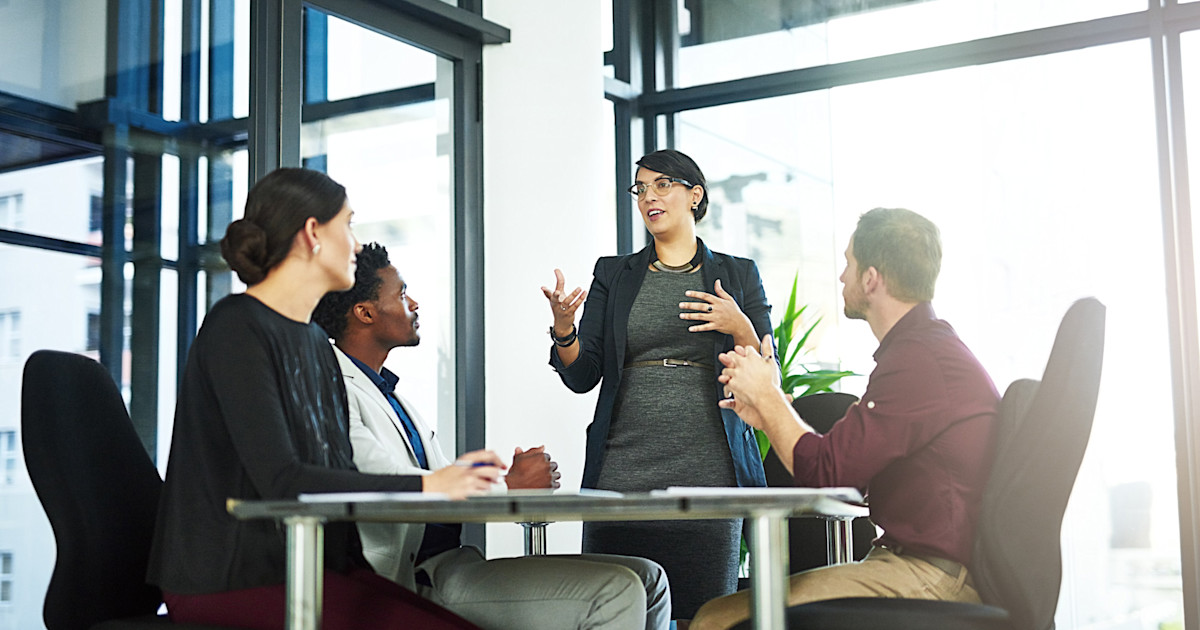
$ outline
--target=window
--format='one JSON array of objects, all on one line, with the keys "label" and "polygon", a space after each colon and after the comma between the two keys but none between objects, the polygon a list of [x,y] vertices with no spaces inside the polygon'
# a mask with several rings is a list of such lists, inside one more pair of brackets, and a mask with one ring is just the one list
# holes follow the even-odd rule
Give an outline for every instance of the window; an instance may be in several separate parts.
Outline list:
[{"label": "window", "polygon": [[988,0],[875,0],[871,2],[807,2],[784,0],[769,3],[760,11],[745,11],[741,3],[724,0],[680,0],[677,25],[680,38],[678,87],[682,87],[867,58],[910,50],[956,43],[1025,30],[1055,26],[1138,11],[1145,8],[1145,0],[1059,0],[1047,3],[1036,0],[1009,0],[1001,3]]},{"label": "window", "polygon": [[[13,123],[1,129],[0,187],[0,395],[0,415],[0,428],[19,426],[19,367],[28,351],[46,347],[101,358],[118,378],[130,412],[165,468],[177,377],[176,370],[209,303],[240,288],[221,262],[216,244],[230,221],[239,217],[253,167],[245,147],[264,127],[299,134],[300,111],[275,120],[260,107],[251,112],[249,95],[253,66],[250,41],[266,40],[268,19],[251,23],[252,10],[266,4],[243,0],[155,3],[161,10],[145,15],[135,0],[79,4],[61,0],[0,0],[0,116]],[[421,284],[446,288],[441,299],[443,324],[444,345],[426,344],[436,368],[421,375],[439,386],[417,386],[439,399],[426,405],[451,425],[478,421],[477,440],[483,442],[482,414],[466,415],[465,406],[483,409],[482,337],[465,351],[455,344],[456,329],[482,331],[482,314],[455,313],[455,306],[483,302],[481,236],[458,246],[456,234],[482,234],[482,151],[478,133],[459,133],[461,126],[478,129],[481,99],[473,97],[482,54],[481,38],[462,34],[443,24],[410,19],[402,9],[382,11],[373,0],[339,0],[332,3],[351,20],[336,19],[323,46],[281,53],[288,58],[302,58],[328,76],[325,97],[306,104],[302,119],[322,130],[320,153],[334,177],[354,181],[354,169],[374,157],[352,155],[367,126],[417,134],[426,194],[439,205],[397,218],[406,228],[438,218],[425,234],[449,251],[436,267],[452,271]],[[36,503],[20,462],[14,458],[4,473],[16,483],[0,495],[0,514],[8,515],[0,540],[21,540],[23,589],[0,618],[0,629],[41,627],[40,593],[53,567],[53,536]],[[132,134],[105,134],[108,124],[126,125],[94,108],[95,116],[79,116],[80,105],[101,99],[127,103],[131,114],[149,123]],[[363,214],[377,216],[375,237],[383,240],[394,201],[347,180]],[[123,81],[105,81],[104,64],[121,45]],[[442,11],[473,24],[481,21],[450,2]],[[398,237],[388,241],[401,254],[414,245]],[[474,375],[459,386],[453,375],[458,369]],[[490,25],[487,37],[499,37],[499,26]],[[3,583],[5,602],[12,597],[12,586]],[[364,113],[386,109],[382,120]]]},{"label": "window", "polygon": [[[1073,299],[1093,294],[1108,305],[1106,363],[1092,436],[1062,528],[1064,569],[1056,623],[1061,628],[1092,628],[1116,623],[1143,630],[1183,626],[1184,600],[1192,612],[1197,561],[1193,514],[1195,444],[1175,441],[1196,418],[1189,404],[1171,402],[1196,384],[1190,368],[1172,371],[1172,353],[1181,351],[1195,365],[1194,327],[1196,307],[1191,265],[1200,225],[1154,127],[1176,129],[1172,142],[1184,146],[1179,111],[1154,111],[1155,93],[1173,102],[1182,87],[1184,109],[1194,114],[1200,90],[1191,70],[1200,54],[1200,31],[1184,32],[1180,39],[1184,81],[1181,87],[1154,76],[1158,42],[1170,50],[1174,31],[1195,29],[1196,4],[1168,2],[1160,17],[1168,33],[1139,28],[1116,31],[1145,15],[1145,0],[965,2],[890,0],[868,3],[806,3],[782,0],[755,14],[724,0],[678,0],[672,12],[640,11],[640,23],[658,22],[632,50],[664,57],[644,86],[630,133],[635,155],[658,148],[675,147],[695,157],[710,181],[711,206],[698,232],[712,248],[756,259],[776,314],[798,272],[800,298],[823,317],[813,360],[868,374],[876,339],[840,317],[840,257],[859,214],[875,206],[909,207],[933,219],[942,229],[945,259],[934,305],[985,364],[1001,391],[1012,379],[1039,376],[1059,319]],[[1133,409],[1118,381],[1131,363],[1149,369],[1138,378],[1157,402],[1149,409]],[[1200,161],[1191,161],[1191,190],[1195,190]],[[860,379],[847,379],[846,391],[862,391]],[[1127,417],[1154,418],[1129,429]],[[1187,322],[1178,333],[1176,304]]]},{"label": "window", "polygon": [[[303,124],[300,154],[307,165],[324,171],[347,188],[355,211],[355,235],[362,243],[377,242],[388,249],[389,256],[421,305],[422,344],[390,354],[387,367],[400,377],[403,393],[428,418],[436,418],[442,444],[453,443],[456,435],[454,277],[454,171],[451,152],[454,136],[451,115],[453,63],[445,58],[334,17],[327,17],[328,99],[349,99],[370,91],[393,90],[392,94],[407,94],[395,106],[370,108]],[[395,203],[396,190],[404,190],[405,203]],[[309,9],[310,24],[322,14]]]},{"label": "window", "polygon": [[[877,341],[860,324],[840,318],[839,261],[859,214],[875,207],[906,207],[929,217],[942,230],[944,257],[934,305],[939,315],[951,323],[989,371],[1001,393],[1016,378],[1039,378],[1059,321],[1072,300],[1092,294],[1109,306],[1104,374],[1091,440],[1063,528],[1064,550],[1063,603],[1057,613],[1058,627],[1087,627],[1109,618],[1143,616],[1165,624],[1182,619],[1182,599],[1174,460],[1160,455],[1174,450],[1162,241],[1150,78],[1143,70],[1148,44],[1136,41],[1046,56],[891,79],[679,113],[678,147],[699,161],[713,192],[709,215],[698,227],[712,248],[757,259],[771,303],[781,307],[799,270],[801,298],[824,318],[818,331],[824,338],[814,358],[869,375]],[[1134,549],[1095,532],[1114,530],[1109,495],[1126,486],[1143,489],[1148,508]],[[1138,413],[1119,394],[1122,365],[1139,364],[1144,398],[1157,401]],[[1146,419],[1131,433],[1127,420],[1133,412]],[[771,134],[750,122],[775,120]],[[853,382],[846,389],[857,394],[865,383]],[[1138,252],[1137,256],[1110,256],[1117,251]]]},{"label": "window", "polygon": [[102,196],[98,194],[93,194],[90,198],[90,204],[89,223],[88,232],[99,232],[102,228],[103,204]]},{"label": "window", "polygon": [[89,352],[98,352],[100,347],[100,330],[101,322],[99,312],[88,312],[86,326],[87,326],[85,350]]},{"label": "window", "polygon": [[0,431],[0,464],[3,468],[3,485],[10,486],[14,484],[16,477],[18,450],[15,430],[8,430],[4,431]]},{"label": "window", "polygon": [[0,229],[19,230],[24,227],[23,204],[23,194],[0,195]]},{"label": "window", "polygon": [[10,551],[0,552],[0,605],[10,605],[13,601],[13,553]]},{"label": "window", "polygon": [[19,361],[21,357],[20,349],[21,321],[21,314],[19,310],[14,309],[0,312],[0,360],[7,362]]}]

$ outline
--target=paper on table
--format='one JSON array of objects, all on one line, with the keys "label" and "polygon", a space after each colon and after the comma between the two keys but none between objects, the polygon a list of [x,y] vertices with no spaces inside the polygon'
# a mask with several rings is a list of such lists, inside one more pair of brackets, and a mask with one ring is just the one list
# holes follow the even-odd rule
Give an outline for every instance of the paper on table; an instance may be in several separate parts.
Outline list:
[{"label": "paper on table", "polygon": [[662,490],[653,490],[650,494],[654,496],[677,496],[681,495],[698,496],[726,496],[730,497],[760,495],[777,496],[810,496],[815,493],[850,502],[862,502],[862,496],[857,489],[846,487],[820,488],[745,487],[689,487],[673,486]]},{"label": "paper on table", "polygon": [[451,499],[448,495],[440,493],[412,492],[335,492],[331,493],[301,493],[297,499],[302,502],[313,503],[328,503],[380,501],[441,501]]},{"label": "paper on table", "polygon": [[609,498],[619,498],[624,496],[622,493],[613,491],[590,489],[586,488],[574,490],[552,489],[546,488],[544,489],[511,489],[490,494],[483,496],[494,496],[498,495],[513,496],[579,496]]}]

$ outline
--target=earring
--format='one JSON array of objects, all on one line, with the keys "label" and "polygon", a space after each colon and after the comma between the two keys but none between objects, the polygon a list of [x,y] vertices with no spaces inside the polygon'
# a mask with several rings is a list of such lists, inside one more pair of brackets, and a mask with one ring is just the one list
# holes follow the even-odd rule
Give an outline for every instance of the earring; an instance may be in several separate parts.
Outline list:
[{"label": "earring", "polygon": [[313,256],[315,256],[319,254],[321,247],[322,246],[318,243],[313,246],[312,251]]}]

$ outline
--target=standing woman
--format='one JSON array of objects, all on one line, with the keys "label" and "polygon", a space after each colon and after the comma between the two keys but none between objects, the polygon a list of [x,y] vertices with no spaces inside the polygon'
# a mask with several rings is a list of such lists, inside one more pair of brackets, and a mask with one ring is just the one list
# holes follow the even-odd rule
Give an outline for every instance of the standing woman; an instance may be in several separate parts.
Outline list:
[{"label": "standing woman", "polygon": [[[248,194],[245,217],[231,224],[221,242],[222,255],[249,287],[245,293],[227,296],[212,307],[191,347],[179,392],[170,455],[147,578],[162,589],[170,617],[175,621],[262,629],[283,627],[285,603],[285,537],[283,529],[270,520],[237,521],[226,512],[226,499],[295,499],[301,493],[337,491],[435,491],[457,498],[487,490],[503,463],[491,452],[468,453],[461,459],[495,466],[451,467],[424,477],[368,475],[354,469],[348,433],[347,398],[339,368],[326,334],[309,319],[323,294],[352,287],[358,244],[350,229],[351,210],[343,187],[322,173],[301,169],[280,169],[265,176]],[[475,628],[470,623],[373,573],[363,557],[354,523],[329,523],[325,528],[323,627],[327,629],[378,628]]]},{"label": "standing woman", "polygon": [[[705,177],[692,159],[679,151],[661,150],[642,157],[631,191],[654,242],[636,254],[598,259],[590,291],[566,293],[564,277],[557,269],[555,289],[542,288],[553,312],[551,363],[570,390],[583,393],[601,383],[600,396],[588,434],[582,487],[639,493],[671,486],[765,486],[762,461],[752,429],[732,412],[719,408],[718,355],[738,345],[754,345],[770,331],[769,308],[755,262],[710,251],[696,235],[696,224],[705,214],[708,203]],[[665,568],[672,587],[672,606],[677,618],[689,619],[704,601],[736,591],[741,520],[584,523],[583,552],[634,555],[655,560]],[[583,304],[584,312],[577,328],[574,313]]]}]

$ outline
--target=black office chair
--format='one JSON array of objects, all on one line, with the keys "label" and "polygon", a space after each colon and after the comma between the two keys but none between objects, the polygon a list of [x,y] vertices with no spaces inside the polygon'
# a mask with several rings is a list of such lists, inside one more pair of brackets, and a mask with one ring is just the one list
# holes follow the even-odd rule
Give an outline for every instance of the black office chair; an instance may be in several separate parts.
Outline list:
[{"label": "black office chair", "polygon": [[[1061,582],[1061,529],[1063,514],[1089,439],[1097,401],[1104,345],[1105,307],[1094,298],[1085,298],[1072,305],[1062,320],[1041,382],[1021,379],[1009,386],[1000,404],[995,461],[984,496],[971,573],[984,604],[978,605],[924,600],[847,598],[790,607],[787,612],[788,627],[815,630],[845,630],[865,628],[888,628],[894,630],[1052,630]],[[734,627],[750,629],[749,621]]]},{"label": "black office chair", "polygon": [[[789,569],[793,573],[828,565],[828,533],[825,519],[808,517],[788,518],[789,538]],[[792,405],[802,419],[819,433],[827,433],[845,414],[850,405],[859,400],[854,394],[835,392],[822,392],[793,399]],[[875,527],[866,516],[852,520],[851,533],[854,560],[861,560],[869,550],[876,535]],[[764,458],[764,467],[768,487],[791,487],[795,484],[791,473],[785,468],[772,447]]]},{"label": "black office chair", "polygon": [[211,626],[173,624],[156,614],[162,602],[160,590],[146,583],[146,571],[162,481],[134,430],[120,394],[108,372],[99,363],[80,355],[44,350],[33,353],[26,362],[22,382],[21,417],[25,462],[33,485],[55,534],[57,557],[44,602],[43,617],[47,630],[132,630],[167,627],[191,630],[212,630]]}]

